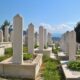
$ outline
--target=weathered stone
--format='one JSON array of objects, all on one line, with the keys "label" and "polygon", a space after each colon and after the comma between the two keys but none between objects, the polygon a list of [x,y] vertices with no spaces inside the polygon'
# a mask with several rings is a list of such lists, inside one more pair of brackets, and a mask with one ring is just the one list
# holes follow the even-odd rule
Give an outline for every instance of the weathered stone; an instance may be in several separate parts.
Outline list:
[{"label": "weathered stone", "polygon": [[13,31],[11,31],[10,34],[10,42],[13,42]]},{"label": "weathered stone", "polygon": [[4,31],[0,30],[0,42],[3,42],[3,32]]},{"label": "weathered stone", "polygon": [[69,38],[68,42],[69,41],[68,43],[69,47],[68,45],[69,49],[69,61],[77,60],[76,59],[76,35],[75,31],[70,31],[72,32],[69,32],[68,38],[69,36],[68,40]]},{"label": "weathered stone", "polygon": [[44,47],[44,30],[43,26],[40,26],[39,29],[39,50],[42,51],[43,51]]},{"label": "weathered stone", "polygon": [[14,36],[13,41],[13,63],[19,64],[23,63],[23,36],[22,38],[23,32],[23,26],[22,28],[23,25],[22,18],[19,14],[17,15],[13,18],[13,32],[14,30],[13,38]]},{"label": "weathered stone", "polygon": [[9,41],[9,30],[8,32],[9,27],[7,26],[5,26],[5,32],[4,37],[4,41],[7,42]]},{"label": "weathered stone", "polygon": [[47,31],[48,30],[44,29],[44,46],[47,47]]},{"label": "weathered stone", "polygon": [[33,55],[34,51],[34,26],[31,22],[31,24],[29,24],[28,29],[28,53],[32,53]]},{"label": "weathered stone", "polygon": [[51,33],[48,33],[48,45],[49,45],[53,44],[52,37],[51,38]]},{"label": "weathered stone", "polygon": [[39,36],[37,32],[35,34],[35,45],[39,45]]}]

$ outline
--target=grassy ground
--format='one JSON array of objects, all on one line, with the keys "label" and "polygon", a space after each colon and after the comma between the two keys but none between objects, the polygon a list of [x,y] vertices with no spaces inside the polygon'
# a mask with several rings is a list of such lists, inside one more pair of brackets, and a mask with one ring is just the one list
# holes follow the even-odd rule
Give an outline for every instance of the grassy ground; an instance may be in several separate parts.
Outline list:
[{"label": "grassy ground", "polygon": [[65,80],[63,77],[63,76],[59,69],[60,64],[58,60],[54,60],[48,57],[49,56],[44,56],[43,58],[43,62],[41,70],[42,70],[42,75],[41,75],[43,78],[43,80]]},{"label": "grassy ground", "polygon": [[[12,48],[9,48],[5,49],[5,55],[4,56],[0,56],[0,62],[12,56],[13,54],[13,49]],[[23,53],[27,53],[28,52],[28,48],[24,46],[23,49]]]},{"label": "grassy ground", "polygon": [[[43,79],[44,80],[65,80],[63,76],[65,75],[62,75],[62,71],[60,71],[60,64],[58,60],[54,60],[50,58],[47,56],[43,56],[43,63],[41,67],[41,76]],[[12,48],[9,48],[5,50],[5,56],[1,57],[0,56],[0,61],[1,61],[12,56],[13,51]],[[20,79],[10,78],[6,79],[4,78],[0,78],[0,80],[30,80],[28,79]],[[23,52],[26,53],[27,53],[27,50],[29,50],[25,47],[23,47]]]}]

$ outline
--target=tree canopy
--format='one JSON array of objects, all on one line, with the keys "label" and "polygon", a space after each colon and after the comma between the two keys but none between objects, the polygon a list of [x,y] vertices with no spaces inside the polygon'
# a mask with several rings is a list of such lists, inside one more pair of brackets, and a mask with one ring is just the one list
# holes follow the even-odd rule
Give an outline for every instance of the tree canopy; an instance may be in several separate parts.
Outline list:
[{"label": "tree canopy", "polygon": [[5,27],[10,25],[10,22],[7,20],[5,20],[1,26],[0,30],[1,28],[3,32],[3,36],[4,35],[4,31]]},{"label": "tree canopy", "polygon": [[78,22],[75,28],[76,36],[76,40],[79,44],[80,42],[80,22]]}]

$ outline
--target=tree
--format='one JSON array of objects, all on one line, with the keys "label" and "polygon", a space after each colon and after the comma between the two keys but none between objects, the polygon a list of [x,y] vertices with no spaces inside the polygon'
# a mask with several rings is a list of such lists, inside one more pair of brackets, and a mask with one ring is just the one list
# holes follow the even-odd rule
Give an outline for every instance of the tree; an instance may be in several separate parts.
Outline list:
[{"label": "tree", "polygon": [[3,36],[5,32],[6,31],[4,31],[6,26],[9,26],[10,24],[11,23],[7,20],[5,20],[3,24],[1,26],[2,32],[3,30]]},{"label": "tree", "polygon": [[76,28],[74,29],[76,33],[76,40],[79,44],[80,42],[80,22],[78,22]]}]

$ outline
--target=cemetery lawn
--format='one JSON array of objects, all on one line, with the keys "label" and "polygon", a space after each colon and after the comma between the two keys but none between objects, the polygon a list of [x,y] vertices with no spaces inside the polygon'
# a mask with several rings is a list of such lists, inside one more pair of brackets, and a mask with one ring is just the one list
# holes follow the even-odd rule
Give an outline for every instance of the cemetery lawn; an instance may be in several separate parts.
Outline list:
[{"label": "cemetery lawn", "polygon": [[68,64],[68,68],[75,71],[80,71],[80,61],[69,61]]},{"label": "cemetery lawn", "polygon": [[12,48],[8,48],[6,49],[5,50],[5,55],[4,56],[0,56],[0,62],[12,56],[13,51]]},{"label": "cemetery lawn", "polygon": [[[0,56],[0,62],[12,56],[13,54],[13,49],[12,48],[9,48],[5,49],[5,55],[4,56]],[[24,54],[23,57],[24,60],[31,59],[33,56],[30,54]],[[23,49],[23,53],[27,53],[28,52],[28,48],[24,46]]]},{"label": "cemetery lawn", "polygon": [[61,72],[60,74],[59,68],[60,64],[58,60],[56,60],[52,59],[47,56],[43,56],[43,62],[41,70],[42,72],[42,76],[44,80],[66,80],[62,78],[64,77],[63,76]]},{"label": "cemetery lawn", "polygon": [[61,50],[60,49],[58,45],[55,45],[55,50],[52,46],[52,52],[55,54],[59,54],[57,53]]}]

